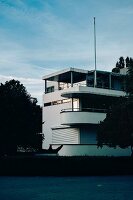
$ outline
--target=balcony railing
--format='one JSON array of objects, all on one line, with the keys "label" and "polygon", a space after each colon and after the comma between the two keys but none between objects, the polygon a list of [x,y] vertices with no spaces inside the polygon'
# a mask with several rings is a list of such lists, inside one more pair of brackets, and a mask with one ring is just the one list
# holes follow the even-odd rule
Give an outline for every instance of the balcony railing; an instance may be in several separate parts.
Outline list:
[{"label": "balcony railing", "polygon": [[107,109],[103,109],[91,108],[81,108],[83,109],[77,108],[66,108],[68,109],[63,109],[62,108],[61,113],[68,112],[90,112],[103,113],[107,113]]},{"label": "balcony railing", "polygon": [[[85,84],[81,83],[75,83],[74,82],[73,87],[69,84],[70,85],[63,86],[59,86],[59,88],[55,89],[56,88],[49,90],[51,91],[47,91],[44,93],[49,93],[61,90],[63,90],[76,87],[79,86],[91,88],[93,88],[95,87],[91,85],[90,85],[83,83]],[[119,91],[125,91],[125,89],[123,87],[119,88],[113,87],[115,86],[108,87],[110,86],[97,85],[95,88],[102,89],[114,90]]]}]

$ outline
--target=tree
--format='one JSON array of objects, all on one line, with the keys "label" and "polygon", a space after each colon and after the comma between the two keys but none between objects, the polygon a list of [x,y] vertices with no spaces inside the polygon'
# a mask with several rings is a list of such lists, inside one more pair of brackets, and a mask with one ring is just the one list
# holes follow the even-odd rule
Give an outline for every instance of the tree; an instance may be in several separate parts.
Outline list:
[{"label": "tree", "polygon": [[25,88],[20,82],[15,80],[10,80],[12,81],[8,81],[4,84],[1,84],[0,87],[0,151],[4,153],[9,153],[9,152],[13,153],[17,151],[18,146],[20,146],[26,149],[28,147],[36,149],[37,148],[41,148],[42,140],[42,135],[37,133],[43,132],[41,130],[41,108],[36,103],[38,102],[32,100],[30,95],[27,92]]},{"label": "tree", "polygon": [[116,66],[116,67],[112,69],[112,72],[119,73],[121,68],[122,70],[125,66],[125,62],[124,57],[121,56],[119,59],[119,61],[117,61]]},{"label": "tree", "polygon": [[129,146],[131,146],[131,150],[133,151],[133,108],[133,99],[131,99],[124,97],[123,98],[121,97],[118,104],[111,106],[107,113],[107,115],[104,121],[100,123],[100,124],[97,136],[98,146],[102,147],[103,145],[104,144],[110,147],[115,147],[119,146],[121,148],[125,148]]},{"label": "tree", "polygon": [[121,69],[125,67],[125,64],[124,57],[120,57],[119,60],[117,68],[118,67]]},{"label": "tree", "polygon": [[116,64],[116,67],[112,69],[112,72],[116,73],[120,73],[120,71],[119,66],[118,68]]},{"label": "tree", "polygon": [[126,64],[126,67],[129,67],[130,63],[130,60],[128,56],[125,60]]},{"label": "tree", "polygon": [[110,147],[114,147],[118,146],[122,148],[127,148],[125,147],[131,146],[132,156],[133,154],[133,60],[131,57],[130,60],[127,56],[126,61],[126,67],[128,67],[128,70],[126,78],[126,91],[128,95],[124,97],[120,97],[118,103],[114,105],[111,106],[107,113],[107,115],[104,121],[100,123],[97,136],[97,142],[98,146],[102,147],[103,145],[104,144],[109,146]]},{"label": "tree", "polygon": [[126,64],[128,69],[126,79],[126,91],[131,97],[133,94],[133,58],[130,58],[130,60],[127,56],[127,64]]}]

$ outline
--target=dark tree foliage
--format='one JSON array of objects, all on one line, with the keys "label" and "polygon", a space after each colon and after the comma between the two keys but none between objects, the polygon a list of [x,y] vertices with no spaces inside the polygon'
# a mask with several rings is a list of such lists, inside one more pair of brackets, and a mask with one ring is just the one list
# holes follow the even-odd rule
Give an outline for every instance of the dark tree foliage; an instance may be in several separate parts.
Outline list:
[{"label": "dark tree foliage", "polygon": [[120,60],[116,62],[116,67],[112,69],[112,72],[116,73],[120,73],[120,69],[122,69],[129,66],[130,60],[129,62],[129,58],[128,56],[125,60],[124,57],[120,57],[119,59]]},{"label": "dark tree foliage", "polygon": [[20,146],[26,149],[27,148],[31,148],[36,149],[41,148],[42,142],[42,135],[37,133],[43,132],[41,130],[41,110],[40,106],[36,105],[37,101],[33,100],[29,94],[27,92],[25,88],[20,82],[15,80],[12,80],[0,85],[0,152],[3,153],[13,153],[17,151],[18,146]]},{"label": "dark tree foliage", "polygon": [[131,150],[132,150],[133,144],[133,99],[131,98],[121,97],[119,103],[120,104],[114,105],[109,109],[106,117],[104,121],[100,123],[100,124],[97,136],[98,146],[102,147],[103,145],[104,144],[110,147],[115,147],[119,146],[121,148],[125,148],[129,146],[131,146]]},{"label": "dark tree foliage", "polygon": [[98,146],[102,147],[104,143],[106,145],[107,145],[111,147],[115,147],[118,146],[122,148],[127,148],[125,147],[131,146],[132,154],[133,156],[133,59],[127,57],[126,60],[126,67],[128,67],[128,69],[126,79],[126,91],[128,95],[124,97],[120,97],[118,103],[114,105],[111,106],[107,113],[107,115],[104,121],[100,123],[97,136],[97,140]]},{"label": "dark tree foliage", "polygon": [[130,96],[133,95],[133,58],[128,59],[130,58],[128,58],[127,65],[128,69],[126,79],[126,91]]},{"label": "dark tree foliage", "polygon": [[121,70],[117,67],[116,67],[112,69],[112,72],[117,73],[121,72],[119,71]]},{"label": "dark tree foliage", "polygon": [[120,57],[119,60],[118,64],[116,64],[116,67],[119,67],[121,69],[125,67],[125,64],[124,57]]},{"label": "dark tree foliage", "polygon": [[130,60],[128,56],[125,60],[126,64],[126,67],[129,67],[130,63],[130,61],[131,57]]}]

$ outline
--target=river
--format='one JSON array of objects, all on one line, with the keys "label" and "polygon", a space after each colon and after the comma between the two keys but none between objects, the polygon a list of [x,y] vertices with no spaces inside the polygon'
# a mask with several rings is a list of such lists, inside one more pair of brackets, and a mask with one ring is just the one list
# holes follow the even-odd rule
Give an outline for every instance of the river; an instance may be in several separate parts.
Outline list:
[{"label": "river", "polygon": [[95,177],[97,176],[83,177],[6,177],[2,176],[4,177],[0,177],[0,200],[85,200],[123,200],[133,200],[133,176],[103,176]]}]

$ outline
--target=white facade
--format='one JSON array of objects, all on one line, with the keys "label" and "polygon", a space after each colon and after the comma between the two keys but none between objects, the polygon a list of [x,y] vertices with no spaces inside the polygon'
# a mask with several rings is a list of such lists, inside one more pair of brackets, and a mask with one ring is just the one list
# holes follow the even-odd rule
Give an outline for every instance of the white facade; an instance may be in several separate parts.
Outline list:
[{"label": "white facade", "polygon": [[[85,145],[95,145],[91,149],[95,148],[96,153],[96,134],[97,128],[99,123],[105,119],[107,110],[112,103],[112,102],[117,101],[118,97],[125,95],[123,85],[125,75],[118,74],[107,72],[97,71],[97,85],[98,86],[94,87],[94,71],[90,71],[71,68],[64,70],[43,77],[43,80],[45,80],[45,92],[43,96],[43,133],[45,137],[43,148],[48,148],[50,144],[55,145],[59,145],[64,144],[63,150],[61,150],[63,155],[70,155],[72,151],[70,149],[75,149],[76,147],[72,145],[75,144],[79,148],[85,149]],[[66,154],[68,150],[69,154]]]}]

